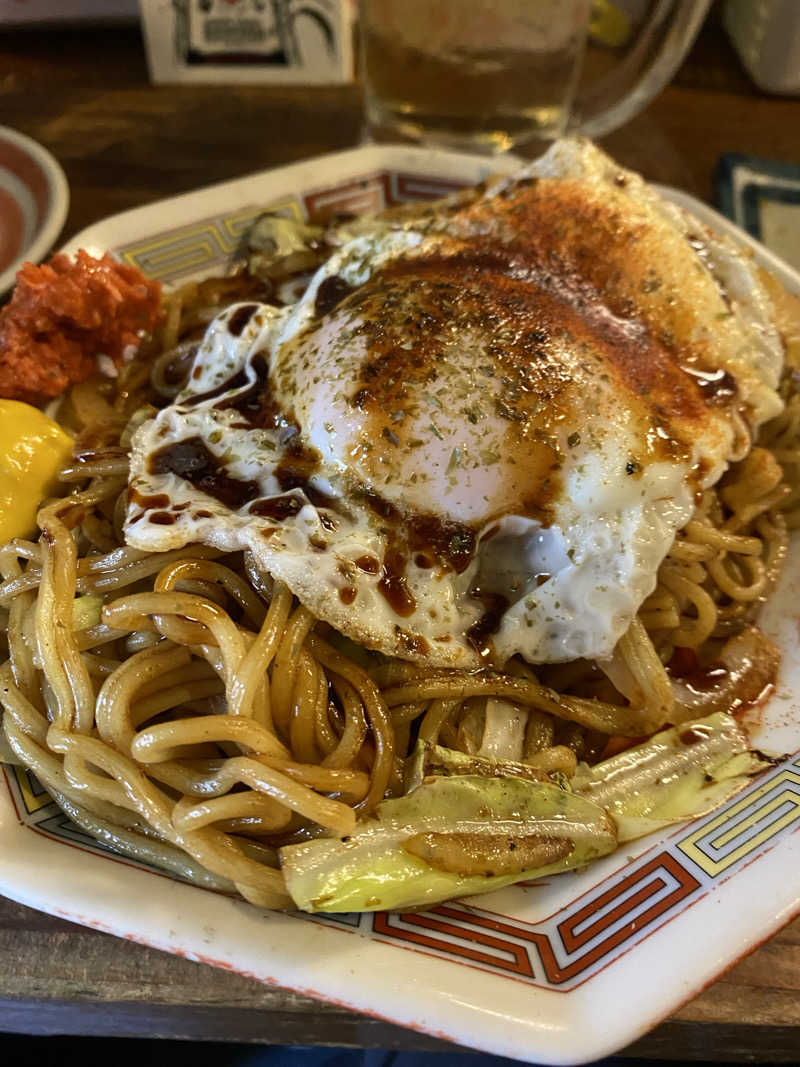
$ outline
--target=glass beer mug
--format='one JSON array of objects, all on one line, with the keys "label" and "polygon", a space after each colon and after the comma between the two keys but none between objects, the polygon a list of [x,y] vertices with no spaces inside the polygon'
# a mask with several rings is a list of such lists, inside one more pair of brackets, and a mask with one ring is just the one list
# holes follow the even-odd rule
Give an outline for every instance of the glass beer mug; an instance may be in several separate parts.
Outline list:
[{"label": "glass beer mug", "polygon": [[[551,140],[569,131],[599,137],[627,121],[667,84],[693,41],[711,0],[360,0],[362,67],[368,134],[379,140],[416,141],[487,152],[498,152]],[[578,87],[583,65],[589,82]]]}]

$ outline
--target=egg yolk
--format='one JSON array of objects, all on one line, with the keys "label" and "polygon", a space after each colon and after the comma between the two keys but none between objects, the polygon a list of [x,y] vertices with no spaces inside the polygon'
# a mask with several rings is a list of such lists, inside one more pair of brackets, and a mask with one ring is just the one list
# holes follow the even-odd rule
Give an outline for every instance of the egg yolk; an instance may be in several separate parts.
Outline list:
[{"label": "egg yolk", "polygon": [[36,408],[23,402],[0,399],[0,545],[11,539],[32,534],[36,526],[36,515],[43,499],[53,491],[59,470],[69,462],[72,454],[72,439],[59,425]]}]

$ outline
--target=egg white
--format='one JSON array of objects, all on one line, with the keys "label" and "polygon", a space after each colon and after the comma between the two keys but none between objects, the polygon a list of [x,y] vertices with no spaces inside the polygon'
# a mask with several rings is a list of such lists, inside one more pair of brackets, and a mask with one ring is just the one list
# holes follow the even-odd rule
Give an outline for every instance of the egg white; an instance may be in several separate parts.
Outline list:
[{"label": "egg white", "polygon": [[[397,435],[392,428],[397,411],[386,412],[388,432],[376,435],[374,417],[353,404],[373,342],[361,319],[376,304],[343,303],[322,317],[315,315],[316,294],[328,278],[341,279],[357,293],[394,264],[414,266],[468,238],[482,217],[450,211],[392,222],[375,221],[342,245],[318,271],[298,304],[281,310],[262,305],[252,312],[241,334],[230,327],[241,306],[230,308],[209,326],[184,393],[135,433],[130,486],[140,498],[166,495],[166,507],[129,506],[125,539],[138,548],[160,551],[199,541],[226,550],[249,549],[261,570],[285,582],[314,613],[368,648],[440,665],[477,665],[489,649],[499,662],[518,652],[531,663],[607,657],[656,582],[656,573],[678,530],[691,518],[696,491],[713,484],[749,444],[751,430],[781,409],[776,391],[782,348],[771,323],[771,307],[746,257],[657,196],[651,189],[584,142],[563,142],[530,168],[524,177],[579,181],[599,198],[615,196],[645,220],[648,232],[679,265],[691,232],[701,309],[686,329],[712,346],[719,365],[732,373],[748,415],[710,406],[700,428],[683,448],[660,453],[657,427],[643,425],[641,412],[620,395],[619,382],[557,330],[548,355],[569,370],[569,404],[549,428],[558,458],[558,491],[545,518],[516,510],[530,472],[522,446],[509,447],[509,422],[494,412],[503,396],[497,373],[484,375],[479,368],[504,368],[494,338],[473,327],[450,335],[441,323],[432,328],[441,342],[438,363],[404,385]],[[397,536],[397,519],[387,520],[365,498],[365,488],[403,516],[424,515],[474,531],[475,551],[461,573],[408,552],[402,581],[413,596],[415,609],[399,613],[386,592],[386,561]],[[153,473],[153,456],[173,443],[199,437],[227,478],[257,483],[256,501],[290,495],[298,501],[295,513],[279,519],[253,515],[254,501],[231,507],[174,473]],[[268,361],[268,390],[298,434],[247,425],[235,408],[223,406],[259,380],[258,359]],[[283,491],[277,473],[297,439],[319,457],[306,488]],[[478,647],[469,636],[486,612],[486,592],[505,600],[487,647]],[[242,373],[242,385],[205,400],[196,400]],[[503,181],[484,195],[492,227],[490,198],[514,183]],[[321,493],[328,504],[311,503],[312,491]],[[648,463],[630,465],[646,452]]]}]

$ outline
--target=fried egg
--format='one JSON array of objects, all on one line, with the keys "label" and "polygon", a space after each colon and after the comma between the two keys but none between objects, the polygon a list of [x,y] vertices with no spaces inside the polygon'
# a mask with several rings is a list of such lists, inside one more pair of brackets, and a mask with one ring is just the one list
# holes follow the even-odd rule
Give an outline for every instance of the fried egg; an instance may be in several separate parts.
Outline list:
[{"label": "fried egg", "polygon": [[746,253],[679,209],[586,141],[566,139],[521,173],[435,204],[362,220],[340,235],[341,244],[291,308],[242,303],[226,310],[209,326],[183,393],[135,433],[125,538],[139,549],[162,551],[199,541],[227,551],[247,548],[262,571],[284,582],[314,614],[368,648],[437,665],[473,666],[519,654],[532,663],[608,657],[655,583],[658,567],[695,507],[696,496],[748,451],[756,428],[782,408],[776,391],[783,356],[770,302]]}]

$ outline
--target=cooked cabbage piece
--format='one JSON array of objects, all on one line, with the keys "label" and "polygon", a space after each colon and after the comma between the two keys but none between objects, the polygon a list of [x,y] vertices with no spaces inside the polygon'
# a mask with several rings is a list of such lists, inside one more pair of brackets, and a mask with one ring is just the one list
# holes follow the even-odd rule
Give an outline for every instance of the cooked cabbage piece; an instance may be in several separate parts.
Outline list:
[{"label": "cooked cabbage piece", "polygon": [[495,760],[420,742],[410,763],[406,796],[381,803],[376,817],[360,824],[353,835],[285,847],[279,851],[287,887],[298,909],[329,912],[416,908],[575,868],[612,851],[620,842],[635,839],[662,827],[712,811],[745,786],[750,777],[770,764],[748,746],[747,734],[729,714],[716,714],[664,730],[648,740],[592,767],[582,763],[571,780],[510,760]]},{"label": "cooked cabbage piece", "polygon": [[382,802],[375,818],[364,821],[349,837],[321,839],[280,849],[280,856],[288,890],[298,908],[315,913],[419,908],[451,898],[485,892],[517,882],[575,868],[612,851],[617,845],[612,821],[599,805],[554,785],[513,777],[483,777],[473,774],[453,777],[429,777],[404,797]]},{"label": "cooked cabbage piece", "polygon": [[277,281],[299,272],[316,269],[324,257],[321,239],[324,231],[319,227],[304,223],[294,218],[288,218],[266,212],[259,216],[248,231],[246,238],[246,253],[249,272],[257,277]]},{"label": "cooked cabbage piece", "polygon": [[747,784],[749,777],[771,765],[761,755],[749,749],[747,734],[729,714],[720,712],[660,731],[646,742],[591,767],[580,764],[570,784],[575,791],[606,809],[615,821],[620,842],[634,839],[673,823],[703,815],[717,808]]},{"label": "cooked cabbage piece", "polygon": [[425,778],[462,776],[497,777],[512,777],[526,779],[530,781],[562,785],[566,780],[563,775],[553,774],[521,762],[466,753],[441,746],[420,741],[409,760],[406,778],[406,792],[410,793],[422,783]]}]

